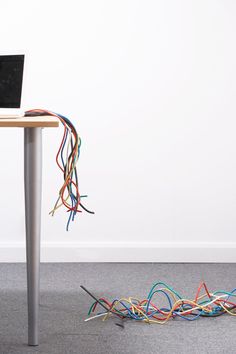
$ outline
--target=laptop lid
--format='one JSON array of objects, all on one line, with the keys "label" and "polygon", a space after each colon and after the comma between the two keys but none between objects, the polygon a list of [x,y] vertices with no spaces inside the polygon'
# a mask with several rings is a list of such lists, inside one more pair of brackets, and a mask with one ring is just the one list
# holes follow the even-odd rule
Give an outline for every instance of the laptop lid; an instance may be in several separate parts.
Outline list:
[{"label": "laptop lid", "polygon": [[18,109],[21,107],[22,84],[23,82],[24,60],[24,55],[0,55],[0,114],[3,109]]}]

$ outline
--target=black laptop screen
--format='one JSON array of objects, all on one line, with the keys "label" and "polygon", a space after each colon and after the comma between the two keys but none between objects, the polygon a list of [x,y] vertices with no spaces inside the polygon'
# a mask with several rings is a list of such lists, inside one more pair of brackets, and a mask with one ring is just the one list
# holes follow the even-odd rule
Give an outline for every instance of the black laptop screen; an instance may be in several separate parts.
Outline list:
[{"label": "black laptop screen", "polygon": [[20,108],[21,102],[22,83],[23,77],[24,59],[24,55],[8,55],[0,56],[0,108]]}]

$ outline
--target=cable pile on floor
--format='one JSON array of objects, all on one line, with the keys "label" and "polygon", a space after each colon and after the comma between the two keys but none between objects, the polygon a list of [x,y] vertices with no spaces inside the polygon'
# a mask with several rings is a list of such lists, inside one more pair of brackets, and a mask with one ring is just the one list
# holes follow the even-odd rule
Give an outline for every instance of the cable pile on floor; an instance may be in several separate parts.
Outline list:
[{"label": "cable pile on floor", "polygon": [[[92,304],[88,312],[89,317],[100,305],[104,310],[84,320],[88,321],[102,316],[103,321],[107,319],[111,316],[118,316],[121,320],[130,319],[147,323],[152,323],[163,324],[170,320],[178,317],[185,320],[192,321],[200,317],[216,317],[225,314],[236,316],[236,288],[230,292],[222,290],[219,290],[211,293],[203,281],[198,288],[194,299],[188,299],[182,296],[175,290],[163,282],[157,282],[152,287],[148,295],[145,299],[140,300],[136,298],[132,297],[117,299],[109,301],[105,298],[97,298],[83,286],[80,287],[85,291],[95,300]],[[163,302],[163,300],[167,303],[163,306],[157,305],[157,302]],[[201,290],[205,290],[203,294],[200,294]]]},{"label": "cable pile on floor", "polygon": [[69,119],[63,115],[46,110],[38,109],[33,109],[25,112],[25,116],[33,117],[34,116],[52,116],[58,118],[64,127],[64,131],[61,143],[56,156],[56,162],[63,175],[64,182],[62,186],[59,191],[59,195],[54,206],[54,207],[50,213],[53,216],[56,210],[62,206],[66,207],[67,211],[69,214],[68,220],[66,228],[68,232],[70,222],[74,220],[76,214],[82,211],[82,209],[89,213],[94,214],[94,212],[90,211],[82,204],[81,199],[87,197],[87,195],[80,195],[79,190],[79,186],[78,179],[77,170],[76,166],[80,155],[81,139],[78,134],[75,127]]}]

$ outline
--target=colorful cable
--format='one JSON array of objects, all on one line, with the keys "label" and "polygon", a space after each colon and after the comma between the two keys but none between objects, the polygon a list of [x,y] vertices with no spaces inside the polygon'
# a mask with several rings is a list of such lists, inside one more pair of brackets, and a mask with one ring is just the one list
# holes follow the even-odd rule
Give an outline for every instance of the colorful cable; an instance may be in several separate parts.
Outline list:
[{"label": "colorful cable", "polygon": [[64,182],[62,186],[59,191],[59,195],[52,210],[49,214],[53,216],[56,210],[62,206],[65,206],[69,215],[66,227],[67,232],[71,221],[74,221],[75,215],[83,210],[82,209],[89,213],[93,214],[95,213],[89,210],[81,203],[81,199],[87,197],[87,195],[80,195],[78,179],[77,170],[76,166],[80,155],[81,139],[78,134],[74,126],[70,120],[66,117],[60,114],[52,112],[47,110],[37,109],[25,111],[25,116],[41,116],[39,115],[57,117],[64,126],[64,131],[62,140],[60,146],[56,155],[56,162],[59,168],[63,174]]},{"label": "colorful cable", "polygon": [[[152,323],[163,324],[172,319],[179,317],[186,320],[191,321],[195,320],[201,316],[204,317],[214,317],[226,314],[236,316],[236,288],[229,292],[222,290],[216,291],[211,293],[204,282],[202,282],[197,290],[195,298],[191,299],[183,298],[179,293],[169,286],[162,282],[157,282],[152,287],[148,295],[145,299],[141,300],[131,297],[127,298],[115,299],[111,302],[104,298],[96,299],[92,304],[88,312],[89,317],[84,321],[88,321],[98,317],[103,317],[103,321],[113,315],[120,317],[122,319],[130,319],[147,323]],[[98,312],[95,316],[90,316],[100,304],[107,311]],[[164,299],[168,303],[163,306],[156,306],[157,299],[159,301]],[[81,286],[88,294],[95,298],[91,293]],[[200,294],[202,289],[206,290],[201,296]]]}]

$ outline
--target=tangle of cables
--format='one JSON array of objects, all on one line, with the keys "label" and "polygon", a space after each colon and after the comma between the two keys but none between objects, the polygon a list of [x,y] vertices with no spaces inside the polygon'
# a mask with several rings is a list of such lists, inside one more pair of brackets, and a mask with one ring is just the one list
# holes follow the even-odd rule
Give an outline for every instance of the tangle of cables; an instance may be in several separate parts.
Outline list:
[{"label": "tangle of cables", "polygon": [[[118,316],[121,320],[130,319],[150,323],[165,324],[169,319],[174,319],[178,317],[185,320],[192,321],[200,317],[214,317],[226,314],[236,316],[236,288],[229,292],[222,290],[210,292],[204,282],[200,284],[195,296],[194,299],[188,299],[182,296],[174,289],[162,282],[157,282],[152,287],[149,293],[145,299],[140,300],[136,298],[132,297],[116,299],[110,302],[105,298],[96,299],[91,293],[82,286],[80,287],[84,290],[92,297],[96,300],[92,304],[88,313],[89,317],[84,321],[88,321],[98,317],[103,317],[103,321],[107,319],[110,316]],[[90,316],[96,310],[99,305],[103,308],[102,312],[98,312],[96,315]],[[201,290],[205,290],[203,294],[200,294]],[[159,304],[164,302],[164,306]]]},{"label": "tangle of cables", "polygon": [[63,137],[56,155],[56,162],[59,168],[62,172],[64,181],[59,191],[59,195],[52,210],[49,214],[53,216],[56,210],[62,206],[66,207],[67,211],[69,215],[66,228],[68,232],[70,222],[74,220],[76,214],[82,211],[82,209],[89,213],[94,214],[94,212],[90,211],[82,204],[81,199],[87,197],[87,195],[80,195],[76,165],[79,159],[81,143],[81,139],[78,134],[74,126],[70,120],[66,117],[60,114],[55,113],[47,110],[37,109],[25,111],[25,116],[41,116],[39,115],[57,117],[63,125],[64,129]]}]

